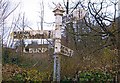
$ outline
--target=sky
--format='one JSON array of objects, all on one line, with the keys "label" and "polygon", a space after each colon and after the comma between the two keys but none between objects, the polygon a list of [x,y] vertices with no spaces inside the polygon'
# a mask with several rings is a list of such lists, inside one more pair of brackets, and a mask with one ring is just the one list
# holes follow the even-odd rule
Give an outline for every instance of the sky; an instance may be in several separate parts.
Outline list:
[{"label": "sky", "polygon": [[[20,2],[19,8],[17,8],[13,14],[8,20],[10,21],[12,17],[18,18],[17,17],[19,13],[22,13],[20,14],[25,13],[25,18],[27,18],[28,24],[28,25],[34,29],[34,30],[38,29],[38,25],[37,27],[38,24],[40,28],[40,13],[39,13],[41,10],[40,5],[42,1],[42,0],[9,0],[13,5],[13,9],[14,7],[14,5],[19,3]],[[55,21],[55,17],[53,12],[52,12],[55,7],[55,5],[56,4],[59,3],[61,3],[63,7],[63,1],[63,0],[47,0],[43,0],[44,5],[44,22],[47,22],[45,23],[44,23],[44,27],[42,28],[47,29],[54,29],[53,22]],[[70,7],[72,3],[79,1],[80,0],[69,0],[70,4]],[[101,1],[99,0],[91,0],[97,2],[97,1]],[[67,0],[64,0],[65,2],[67,2]],[[84,0],[87,1],[89,0]],[[54,3],[55,3],[54,5],[53,2]]]},{"label": "sky", "polygon": [[[31,27],[35,27],[32,29],[38,29],[38,26],[36,26],[41,24],[39,24],[40,20],[40,16],[39,18],[40,14],[39,12],[41,11],[40,3],[41,5],[42,0],[15,0],[12,2],[16,3],[21,2],[20,6],[19,7],[16,11],[17,13],[20,12],[25,12],[25,16],[29,22],[29,24]],[[44,6],[44,22],[47,22],[44,24],[44,29],[49,29],[49,27],[52,27],[52,24],[48,24],[50,25],[46,24],[47,23],[51,23],[55,21],[54,17],[54,13],[52,12],[54,7],[56,6],[51,2],[57,3],[56,4],[60,2],[60,4],[62,0],[43,0]]]},{"label": "sky", "polygon": [[[40,7],[40,3],[43,1],[41,0],[10,0],[15,3],[21,2],[20,6],[18,6],[22,9],[19,9],[19,7],[17,12],[21,12],[19,11],[24,12],[25,12],[26,17],[32,26],[36,26],[38,21],[39,23],[40,21],[40,17],[39,19],[40,14],[37,12],[40,12],[41,8]],[[60,3],[62,3],[64,1],[62,0],[43,0],[44,6],[44,21],[50,23],[50,22],[54,22],[54,13],[52,12],[54,7],[56,6],[52,3],[54,2],[55,4]],[[75,1],[77,2],[79,0],[69,0],[70,4],[71,3]],[[91,0],[96,2],[100,0],[93,0]],[[66,2],[68,0],[64,0]],[[85,0],[87,1],[89,0]]]},{"label": "sky", "polygon": [[[37,25],[38,22],[40,22],[40,17],[39,19],[40,14],[39,13],[41,9],[40,6],[41,1],[39,0],[26,0],[22,1],[23,3],[23,10],[25,13],[25,14],[27,17],[29,21],[33,22],[32,25],[33,23],[32,27],[33,26]],[[48,0],[44,0],[44,21],[48,22],[52,22],[55,20],[53,19],[52,19],[54,15],[53,16],[52,9],[51,10],[48,6]]]},{"label": "sky", "polygon": [[[41,9],[40,6],[40,2],[41,4],[42,0],[12,0],[12,2],[17,4],[17,3],[21,2],[20,6],[18,6],[20,7],[16,9],[17,13],[15,11],[15,15],[19,12],[25,12],[25,15],[28,21],[29,21],[29,25],[32,27],[34,27],[34,29],[38,29],[38,26],[36,26],[41,24],[36,24],[40,22],[40,17],[39,19],[40,14],[39,13]],[[53,27],[53,24],[51,24],[55,21],[55,17],[53,12],[52,12],[54,8],[55,8],[55,4],[61,3],[62,5],[64,4],[62,4],[63,0],[47,0],[43,0],[44,6],[44,22],[47,22],[45,23],[44,23],[44,27],[42,28],[47,29],[49,29],[49,27]],[[77,0],[69,0],[70,4],[71,3],[74,1],[79,1]],[[66,0],[64,0],[66,2],[68,1]],[[54,4],[52,3],[56,3]]]}]

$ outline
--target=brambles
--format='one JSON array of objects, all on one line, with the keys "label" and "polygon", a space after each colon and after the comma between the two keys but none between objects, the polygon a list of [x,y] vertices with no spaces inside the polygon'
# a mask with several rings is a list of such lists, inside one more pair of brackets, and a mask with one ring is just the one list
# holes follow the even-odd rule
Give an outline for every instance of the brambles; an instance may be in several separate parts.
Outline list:
[{"label": "brambles", "polygon": [[7,64],[3,66],[3,81],[19,81],[26,82],[24,81],[34,82],[38,82],[36,81],[40,82],[45,81],[49,81],[50,79],[50,73],[48,72],[41,72],[35,69],[30,68],[32,69],[27,69],[21,68],[16,65],[13,65]]}]

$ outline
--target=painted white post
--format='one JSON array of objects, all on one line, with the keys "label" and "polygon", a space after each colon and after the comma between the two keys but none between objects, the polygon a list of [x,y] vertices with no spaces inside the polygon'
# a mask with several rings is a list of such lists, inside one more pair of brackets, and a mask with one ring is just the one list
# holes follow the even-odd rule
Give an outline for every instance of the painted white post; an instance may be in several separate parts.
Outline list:
[{"label": "painted white post", "polygon": [[64,11],[63,7],[61,7],[61,4],[57,4],[57,5],[54,10],[53,13],[54,11],[55,19],[55,28],[54,41],[54,68],[53,77],[53,81],[60,82],[60,56],[59,55],[61,51],[61,32],[62,22],[62,18]]}]

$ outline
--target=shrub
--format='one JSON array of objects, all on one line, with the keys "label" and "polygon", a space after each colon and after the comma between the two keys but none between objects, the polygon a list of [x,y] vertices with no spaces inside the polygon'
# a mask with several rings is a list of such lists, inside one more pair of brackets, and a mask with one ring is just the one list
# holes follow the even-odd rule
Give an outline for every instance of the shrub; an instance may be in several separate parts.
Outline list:
[{"label": "shrub", "polygon": [[113,81],[113,77],[111,73],[99,71],[82,71],[84,72],[77,73],[75,77],[73,78],[65,77],[62,81],[62,83],[73,83],[73,80],[75,82],[76,81],[78,83],[78,82],[83,83],[105,83],[112,82]]},{"label": "shrub", "polygon": [[34,82],[39,82],[39,83],[43,81],[50,81],[50,73],[48,72],[41,72],[35,69],[31,69],[33,68],[29,69],[21,68],[16,65],[14,65],[6,64],[5,66],[4,64],[3,71],[3,81],[13,81],[17,82],[15,81],[23,83],[27,81],[27,82],[31,82],[36,83]]}]

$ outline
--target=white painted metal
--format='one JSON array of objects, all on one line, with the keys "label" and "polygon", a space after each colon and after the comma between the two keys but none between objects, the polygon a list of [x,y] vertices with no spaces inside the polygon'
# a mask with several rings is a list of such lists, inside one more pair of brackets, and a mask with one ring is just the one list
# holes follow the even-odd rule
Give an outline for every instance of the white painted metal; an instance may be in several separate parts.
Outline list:
[{"label": "white painted metal", "polygon": [[63,8],[59,3],[54,10],[53,13],[54,11],[55,19],[55,27],[54,40],[54,68],[53,77],[53,81],[60,82],[60,56],[59,56],[61,49],[61,35],[62,21],[62,17],[64,12]]},{"label": "white painted metal", "polygon": [[61,38],[61,30],[60,29],[56,29],[55,31],[54,38],[62,39]]},{"label": "white painted metal", "polygon": [[11,36],[15,39],[22,39],[20,38],[27,39],[52,39],[53,37],[53,35],[54,31],[52,30],[35,30],[33,31],[23,31],[25,32],[21,31],[14,31],[12,34],[11,32]]},{"label": "white painted metal", "polygon": [[65,46],[61,45],[61,54],[67,56],[71,57],[72,55],[73,57],[73,50],[72,50],[69,48]]}]

